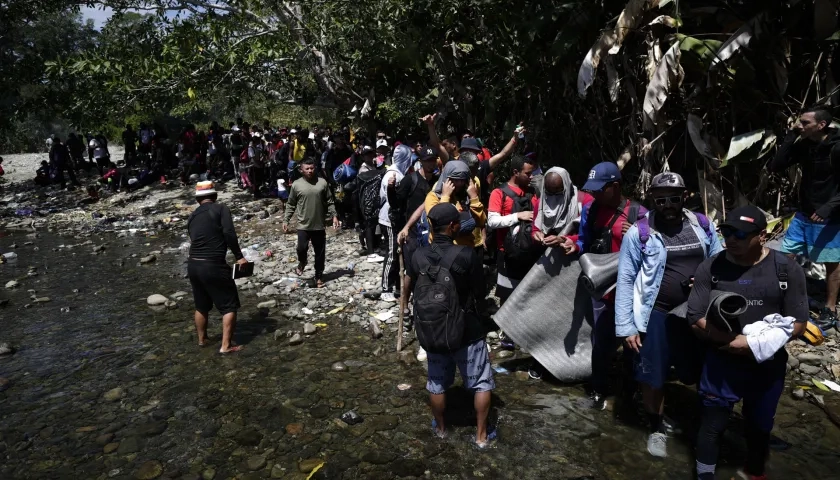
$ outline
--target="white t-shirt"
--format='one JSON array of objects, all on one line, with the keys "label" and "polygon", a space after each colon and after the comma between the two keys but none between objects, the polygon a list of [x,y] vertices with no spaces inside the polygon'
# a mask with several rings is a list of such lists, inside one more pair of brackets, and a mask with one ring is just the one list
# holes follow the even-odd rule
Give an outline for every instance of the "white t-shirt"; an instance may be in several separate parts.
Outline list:
[{"label": "white t-shirt", "polygon": [[389,212],[390,210],[387,197],[388,180],[393,176],[396,176],[396,183],[400,182],[404,176],[396,167],[392,165],[386,171],[381,182],[380,196],[381,202],[383,205],[379,212],[379,224],[390,227],[391,223],[389,217]]}]

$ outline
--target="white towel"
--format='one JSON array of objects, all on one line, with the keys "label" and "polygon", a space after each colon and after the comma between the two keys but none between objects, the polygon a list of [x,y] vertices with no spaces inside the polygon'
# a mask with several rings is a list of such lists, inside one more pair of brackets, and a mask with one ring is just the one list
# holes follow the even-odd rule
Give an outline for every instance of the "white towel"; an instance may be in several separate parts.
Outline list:
[{"label": "white towel", "polygon": [[772,358],[776,352],[785,346],[792,336],[795,317],[784,317],[779,314],[772,314],[764,317],[763,321],[753,323],[744,327],[742,333],[746,336],[748,344],[756,360],[760,363]]}]

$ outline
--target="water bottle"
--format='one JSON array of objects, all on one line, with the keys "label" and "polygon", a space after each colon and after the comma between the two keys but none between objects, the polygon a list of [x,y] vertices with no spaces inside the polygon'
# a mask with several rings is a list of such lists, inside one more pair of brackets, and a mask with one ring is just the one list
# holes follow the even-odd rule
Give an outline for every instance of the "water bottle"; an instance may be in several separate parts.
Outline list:
[{"label": "water bottle", "polygon": [[7,261],[11,261],[15,260],[19,257],[18,256],[16,252],[8,252],[3,254],[3,258]]}]

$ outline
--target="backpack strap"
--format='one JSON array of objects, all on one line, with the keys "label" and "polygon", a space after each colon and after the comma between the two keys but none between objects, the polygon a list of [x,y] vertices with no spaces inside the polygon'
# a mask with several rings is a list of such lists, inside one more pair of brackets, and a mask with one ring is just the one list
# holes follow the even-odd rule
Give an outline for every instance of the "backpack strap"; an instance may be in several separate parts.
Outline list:
[{"label": "backpack strap", "polygon": [[783,313],[785,297],[788,286],[788,258],[781,252],[774,250],[774,260],[777,278],[779,283],[779,287],[781,294],[781,298],[780,313]]}]

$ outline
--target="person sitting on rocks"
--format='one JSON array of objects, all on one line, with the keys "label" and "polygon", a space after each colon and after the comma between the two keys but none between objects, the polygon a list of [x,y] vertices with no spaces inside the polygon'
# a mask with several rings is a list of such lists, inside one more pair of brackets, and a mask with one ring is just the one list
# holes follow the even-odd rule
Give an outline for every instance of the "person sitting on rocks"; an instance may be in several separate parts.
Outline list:
[{"label": "person sitting on rocks", "polygon": [[227,250],[231,251],[236,259],[236,263],[242,265],[248,263],[240,249],[230,210],[226,205],[216,203],[217,194],[212,181],[196,183],[196,200],[200,205],[189,217],[187,224],[190,246],[187,271],[193,291],[195,306],[194,319],[200,347],[208,344],[207,329],[209,313],[214,304],[223,317],[222,343],[219,353],[225,354],[241,350],[241,346],[233,345],[232,338],[236,323],[237,312],[240,306],[237,288],[232,276],[232,269],[225,261]]},{"label": "person sitting on rocks", "polygon": [[47,161],[42,161],[40,167],[36,171],[36,176],[34,180],[35,184],[39,186],[47,186],[51,183],[49,171],[50,169]]},{"label": "person sitting on rocks", "polygon": [[[491,401],[491,392],[495,387],[485,337],[488,327],[482,319],[485,313],[484,302],[484,278],[483,267],[474,248],[470,246],[458,246],[453,243],[461,227],[462,217],[457,208],[449,202],[442,202],[432,207],[427,216],[434,233],[433,244],[418,249],[407,266],[407,274],[414,284],[416,329],[419,343],[428,353],[428,376],[427,389],[430,393],[430,401],[433,415],[432,428],[435,435],[443,439],[447,433],[444,415],[446,403],[446,390],[453,384],[456,364],[461,374],[464,388],[475,392],[474,403],[477,419],[476,445],[483,448],[496,438],[496,429],[488,430],[487,422]],[[439,335],[442,330],[431,326],[437,322],[445,322],[449,328],[451,318],[447,314],[440,318],[441,309],[435,308],[439,296],[444,300],[457,300],[461,316],[463,331],[457,333],[461,343],[444,350],[436,347],[442,343]],[[420,290],[428,288],[433,275],[437,282],[429,291],[435,291],[433,300],[429,300],[429,295],[423,295]],[[452,276],[435,275],[445,268]],[[445,294],[435,287],[441,287],[449,293]]]},{"label": "person sitting on rocks", "polygon": [[102,175],[102,181],[108,184],[108,188],[112,192],[118,192],[120,184],[121,176],[119,170],[114,162],[110,162],[108,166],[108,170]]}]

